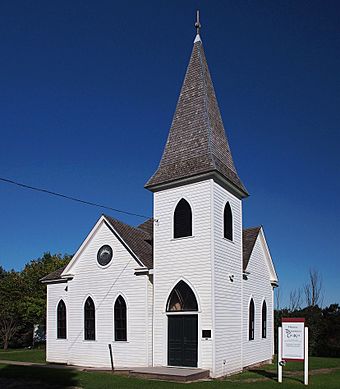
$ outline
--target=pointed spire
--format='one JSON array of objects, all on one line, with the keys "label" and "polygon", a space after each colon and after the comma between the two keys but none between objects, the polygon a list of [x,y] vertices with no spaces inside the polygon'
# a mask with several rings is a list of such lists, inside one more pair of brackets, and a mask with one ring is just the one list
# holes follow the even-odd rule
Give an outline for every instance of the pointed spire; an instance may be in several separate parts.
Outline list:
[{"label": "pointed spire", "polygon": [[213,177],[221,181],[240,197],[246,197],[248,193],[239,178],[233,161],[217,101],[201,40],[198,33],[200,26],[198,13],[195,26],[197,33],[190,59],[173,119],[161,161],[157,170],[144,187],[153,191],[158,189],[160,185],[164,186],[180,184],[180,181],[197,180],[198,176]]},{"label": "pointed spire", "polygon": [[195,43],[199,41],[201,41],[200,36],[200,30],[201,26],[199,18],[199,10],[197,10],[196,13],[196,20],[195,24],[196,32],[196,36],[194,42]]}]

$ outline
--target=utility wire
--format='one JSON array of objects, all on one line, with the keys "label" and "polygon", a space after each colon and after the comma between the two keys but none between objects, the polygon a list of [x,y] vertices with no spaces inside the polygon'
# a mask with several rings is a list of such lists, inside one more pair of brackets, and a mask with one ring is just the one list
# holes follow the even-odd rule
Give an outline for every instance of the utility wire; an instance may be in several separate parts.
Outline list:
[{"label": "utility wire", "polygon": [[28,185],[12,180],[1,177],[0,176],[0,181],[4,182],[24,188],[40,192],[70,200],[88,205],[110,210],[116,212],[126,214],[131,216],[135,216],[146,219],[150,217],[147,216],[138,214],[121,210],[107,206],[80,199],[69,196],[59,193],[44,189]]}]

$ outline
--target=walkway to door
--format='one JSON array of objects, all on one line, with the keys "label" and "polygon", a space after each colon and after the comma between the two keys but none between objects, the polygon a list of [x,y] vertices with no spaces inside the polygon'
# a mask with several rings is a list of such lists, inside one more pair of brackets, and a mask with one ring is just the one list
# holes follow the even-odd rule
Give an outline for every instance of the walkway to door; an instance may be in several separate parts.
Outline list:
[{"label": "walkway to door", "polygon": [[129,375],[131,376],[150,379],[156,379],[169,381],[173,381],[186,382],[209,378],[210,370],[198,369],[183,368],[169,367],[146,367],[144,368],[137,368],[129,371]]}]

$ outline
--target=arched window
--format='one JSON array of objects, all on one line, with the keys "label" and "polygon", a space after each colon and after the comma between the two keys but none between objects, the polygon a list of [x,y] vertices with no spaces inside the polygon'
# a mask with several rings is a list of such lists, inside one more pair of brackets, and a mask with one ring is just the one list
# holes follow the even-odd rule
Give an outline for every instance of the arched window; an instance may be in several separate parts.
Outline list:
[{"label": "arched window", "polygon": [[233,226],[232,213],[231,208],[229,202],[226,203],[224,210],[224,237],[230,240],[233,240]]},{"label": "arched window", "polygon": [[126,304],[124,299],[120,294],[116,300],[114,307],[114,326],[115,334],[114,332],[115,340],[116,341],[126,341],[127,339],[127,313]]},{"label": "arched window", "polygon": [[267,336],[267,306],[265,301],[263,301],[262,310],[262,338],[266,338]]},{"label": "arched window", "polygon": [[191,208],[189,204],[185,199],[181,199],[177,205],[174,214],[174,238],[178,238],[190,236],[192,235],[192,213]]},{"label": "arched window", "polygon": [[255,308],[253,299],[251,299],[249,307],[249,340],[254,340],[255,321]]},{"label": "arched window", "polygon": [[193,292],[189,286],[183,281],[179,281],[172,291],[168,299],[167,306],[167,312],[180,311],[197,311],[198,307],[196,298]]},{"label": "arched window", "polygon": [[60,339],[66,339],[66,306],[63,300],[60,300],[57,307],[57,338]]},{"label": "arched window", "polygon": [[95,306],[93,301],[91,297],[88,297],[85,303],[84,308],[84,339],[87,340],[95,340]]}]

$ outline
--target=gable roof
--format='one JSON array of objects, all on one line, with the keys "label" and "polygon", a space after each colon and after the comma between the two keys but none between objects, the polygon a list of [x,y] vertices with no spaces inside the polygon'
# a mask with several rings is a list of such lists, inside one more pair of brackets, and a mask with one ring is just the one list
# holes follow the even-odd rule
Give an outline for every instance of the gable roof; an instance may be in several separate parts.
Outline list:
[{"label": "gable roof", "polygon": [[149,233],[151,237],[151,240],[153,240],[153,218],[150,218],[138,226],[138,228],[143,230]]},{"label": "gable roof", "polygon": [[39,280],[42,282],[48,282],[56,280],[60,280],[61,279],[61,275],[64,270],[65,269],[67,265],[64,266],[50,273],[44,277]]},{"label": "gable roof", "polygon": [[229,145],[225,132],[219,108],[201,40],[197,34],[192,52],[167,140],[161,161],[156,171],[146,184],[145,187],[151,190],[156,186],[174,181],[207,173],[217,172],[230,183],[232,187],[236,187],[243,198],[248,194],[238,175],[234,164]]},{"label": "gable roof", "polygon": [[256,226],[258,227],[253,227],[245,229],[243,229],[243,271],[245,271],[248,265],[250,257],[254,247],[256,240],[261,229],[261,226]]},{"label": "gable roof", "polygon": [[148,228],[150,232],[150,219],[138,227],[133,227],[109,216],[105,215],[104,216],[106,219],[127,245],[144,265],[149,269],[153,267],[152,235],[146,229]]},{"label": "gable roof", "polygon": [[[142,223],[138,227],[134,227],[122,222],[107,215],[103,215],[105,219],[128,247],[138,258],[146,268],[151,269],[153,268],[153,219],[151,218]],[[248,228],[243,230],[243,271],[246,270],[257,238],[261,230],[261,226]],[[50,282],[62,279],[61,275],[67,266],[60,268],[44,277],[39,281],[43,282]]]}]

